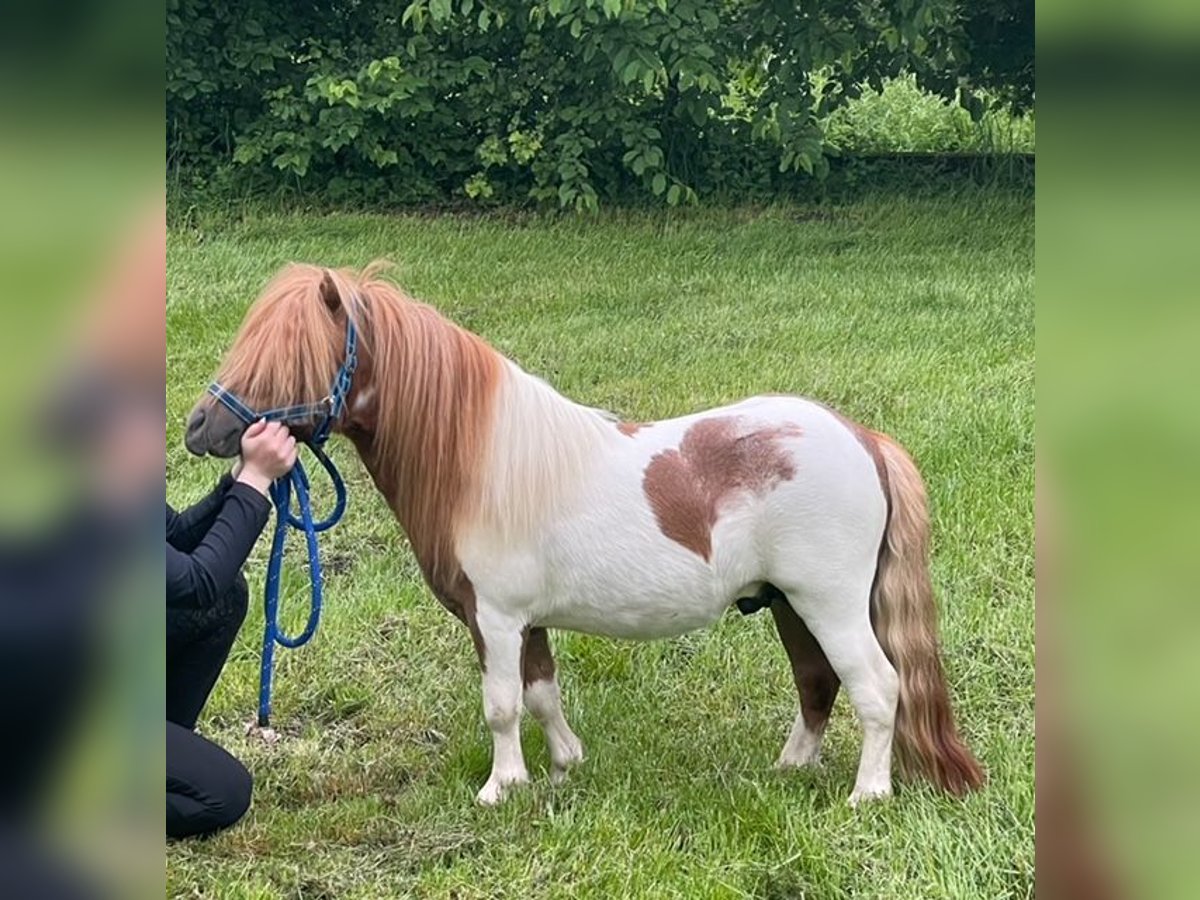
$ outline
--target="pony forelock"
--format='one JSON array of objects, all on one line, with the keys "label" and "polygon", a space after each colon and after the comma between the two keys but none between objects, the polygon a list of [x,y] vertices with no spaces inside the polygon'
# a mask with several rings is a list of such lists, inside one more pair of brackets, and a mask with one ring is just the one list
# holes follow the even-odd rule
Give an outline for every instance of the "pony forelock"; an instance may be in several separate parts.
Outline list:
[{"label": "pony forelock", "polygon": [[280,271],[250,307],[234,342],[217,372],[216,380],[239,396],[252,408],[263,409],[317,402],[328,394],[333,377],[341,363],[345,320],[323,300],[322,287],[328,277],[334,284],[345,280],[344,274],[306,264],[292,264]]}]

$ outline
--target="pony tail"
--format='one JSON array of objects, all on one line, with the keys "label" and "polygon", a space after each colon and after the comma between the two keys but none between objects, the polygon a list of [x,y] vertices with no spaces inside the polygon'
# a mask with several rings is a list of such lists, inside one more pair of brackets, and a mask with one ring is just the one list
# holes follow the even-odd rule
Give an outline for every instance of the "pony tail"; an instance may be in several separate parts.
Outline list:
[{"label": "pony tail", "polygon": [[873,624],[879,642],[900,676],[900,693],[895,730],[897,755],[905,775],[919,775],[956,796],[984,785],[985,773],[956,731],[939,650],[936,609],[928,565],[930,528],[925,487],[917,468],[906,452],[888,437],[874,433],[872,437],[886,472],[885,488],[889,496],[890,512],[871,599]]}]

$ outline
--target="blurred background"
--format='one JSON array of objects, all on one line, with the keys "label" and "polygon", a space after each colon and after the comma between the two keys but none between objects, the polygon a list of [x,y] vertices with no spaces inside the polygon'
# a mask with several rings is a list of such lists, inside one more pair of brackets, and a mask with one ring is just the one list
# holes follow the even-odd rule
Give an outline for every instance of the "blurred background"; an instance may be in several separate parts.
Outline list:
[{"label": "blurred background", "polygon": [[162,18],[136,3],[82,2],[48,5],[17,2],[0,9],[0,278],[4,308],[0,334],[0,423],[5,435],[0,447],[0,773],[0,894],[17,897],[156,896],[162,888],[162,526],[164,233],[162,95]]},{"label": "blurred background", "polygon": [[1194,161],[1199,125],[1196,94],[1200,72],[1200,16],[1194,4],[1160,2],[1126,6],[1056,2],[1039,6],[1039,102],[1052,125],[1044,132],[1038,184],[1038,796],[1038,870],[1054,868],[1059,896],[1093,896],[1105,884],[1111,896],[1191,897],[1200,887],[1193,856],[1200,837],[1200,728],[1196,715],[1199,678],[1196,540],[1199,481],[1193,464],[1200,446],[1196,399],[1198,295],[1196,240],[1200,223],[1200,179]]}]

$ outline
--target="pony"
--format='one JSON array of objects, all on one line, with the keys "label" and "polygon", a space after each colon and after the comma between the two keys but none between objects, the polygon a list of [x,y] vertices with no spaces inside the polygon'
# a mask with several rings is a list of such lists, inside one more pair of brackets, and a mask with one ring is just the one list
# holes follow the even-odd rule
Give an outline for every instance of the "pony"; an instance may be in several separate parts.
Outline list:
[{"label": "pony", "polygon": [[[576,403],[382,276],[381,263],[357,271],[294,263],[281,270],[252,305],[215,378],[254,409],[311,404],[327,394],[350,326],[358,333],[357,372],[332,430],[348,437],[406,534],[433,595],[468,628],[479,659],[484,714],[493,742],[492,769],[476,800],[492,805],[529,778],[518,732],[523,705],[545,731],[555,784],[584,756],[583,745],[566,721],[547,629],[565,629],[625,639],[665,638],[710,625],[730,607],[769,607],[793,673],[800,706],[777,763],[782,768],[816,765],[835,697],[844,684],[864,734],[850,805],[891,794],[893,743],[902,769],[958,796],[984,784],[983,771],[957,732],[941,660],[929,563],[930,525],[923,479],[902,446],[816,402],[793,396],[767,395],[671,420],[637,423]],[[235,456],[245,423],[207,393],[187,417],[185,444],[196,455]],[[303,441],[315,426],[299,421],[291,429]]]}]

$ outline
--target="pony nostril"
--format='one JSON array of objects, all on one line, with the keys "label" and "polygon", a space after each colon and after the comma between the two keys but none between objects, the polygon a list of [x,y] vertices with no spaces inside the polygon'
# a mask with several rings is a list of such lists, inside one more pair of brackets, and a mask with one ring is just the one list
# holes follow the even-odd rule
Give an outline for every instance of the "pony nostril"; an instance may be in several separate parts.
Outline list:
[{"label": "pony nostril", "polygon": [[205,411],[197,409],[189,416],[186,426],[184,438],[184,443],[189,452],[202,457],[208,451],[203,435],[205,420]]}]

